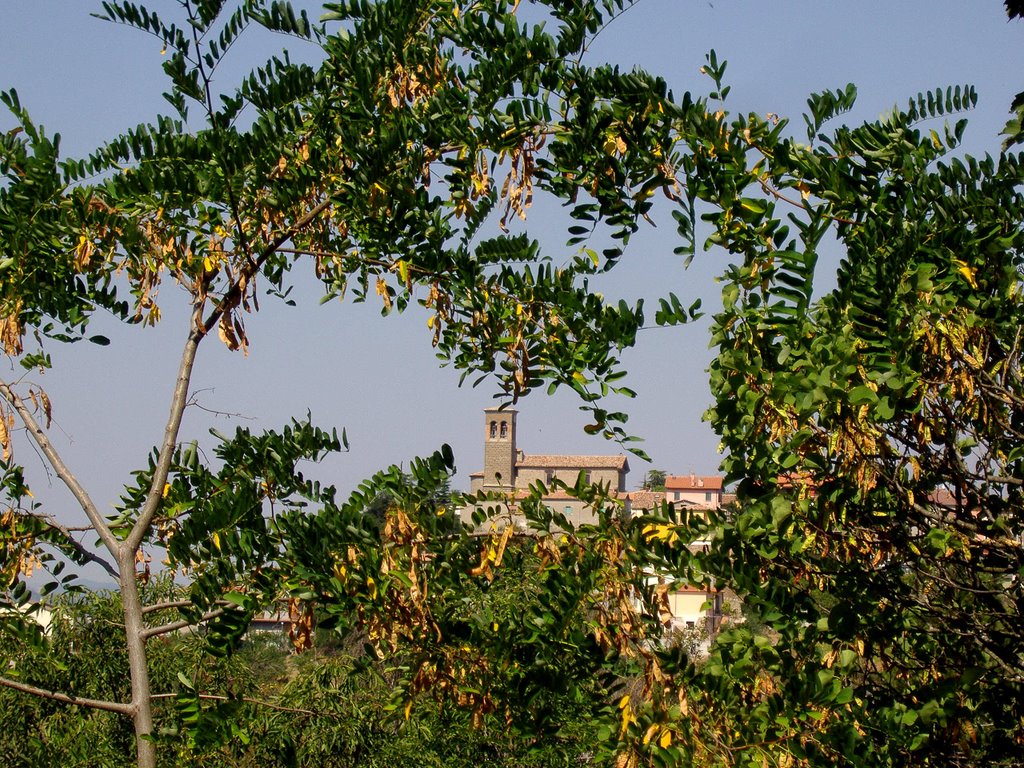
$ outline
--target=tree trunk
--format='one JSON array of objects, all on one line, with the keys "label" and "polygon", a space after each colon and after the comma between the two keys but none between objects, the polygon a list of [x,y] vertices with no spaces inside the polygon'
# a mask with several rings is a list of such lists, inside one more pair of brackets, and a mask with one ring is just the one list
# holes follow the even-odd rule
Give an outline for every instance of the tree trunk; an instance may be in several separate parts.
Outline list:
[{"label": "tree trunk", "polygon": [[135,572],[135,553],[127,551],[125,546],[118,559],[121,592],[124,614],[131,689],[131,701],[137,748],[137,768],[156,768],[155,746],[150,737],[153,729],[152,704],[146,650],[146,641],[141,633],[144,628],[142,604]]}]

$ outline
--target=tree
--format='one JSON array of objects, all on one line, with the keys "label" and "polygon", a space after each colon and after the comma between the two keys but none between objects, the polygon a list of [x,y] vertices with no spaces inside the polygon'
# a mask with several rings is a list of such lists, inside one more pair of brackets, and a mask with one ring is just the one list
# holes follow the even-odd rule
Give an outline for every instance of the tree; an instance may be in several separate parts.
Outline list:
[{"label": "tree", "polygon": [[[148,462],[135,472],[118,515],[107,519],[47,434],[52,405],[44,389],[28,377],[0,381],[3,464],[5,605],[28,607],[27,574],[40,565],[61,576],[66,562],[99,564],[120,586],[131,686],[128,700],[87,699],[2,678],[8,687],[132,717],[140,767],[155,765],[153,692],[147,668],[147,642],[182,627],[205,622],[211,651],[230,652],[254,614],[287,593],[295,609],[331,571],[305,573],[311,554],[295,549],[317,527],[335,547],[314,568],[388,568],[389,536],[422,558],[406,511],[377,522],[360,512],[366,497],[338,505],[333,490],[306,479],[298,468],[344,446],[344,437],[301,420],[274,433],[219,435],[213,462],[179,434],[198,348],[213,332],[231,349],[246,350],[246,315],[258,309],[260,293],[286,300],[291,269],[309,264],[330,297],[376,298],[385,314],[417,301],[432,311],[433,342],[441,355],[465,371],[493,375],[510,401],[543,384],[576,390],[594,417],[593,431],[624,440],[623,416],[600,407],[601,392],[623,392],[614,350],[631,343],[642,320],[640,307],[606,304],[588,289],[588,276],[615,266],[623,249],[580,250],[556,270],[526,232],[508,233],[509,222],[526,218],[536,188],[572,204],[571,246],[600,229],[625,245],[659,188],[674,196],[675,176],[667,157],[670,121],[684,110],[655,78],[581,64],[588,40],[628,1],[535,4],[539,22],[519,23],[517,4],[491,0],[464,8],[452,0],[392,0],[332,3],[321,25],[277,1],[181,0],[175,21],[130,3],[104,2],[101,17],[154,35],[165,46],[171,115],[139,126],[77,161],[59,158],[59,141],[37,127],[13,90],[0,95],[18,125],[0,137],[0,325],[5,352],[28,371],[49,367],[48,344],[88,339],[89,320],[98,309],[143,327],[161,320],[158,288],[169,279],[183,289],[191,310],[165,428]],[[217,93],[212,78],[238,38],[253,23],[323,47],[323,62],[315,67],[275,55],[232,90]],[[80,541],[65,518],[34,503],[14,451],[21,438],[33,445],[76,499],[100,547]],[[190,601],[143,606],[138,569],[150,555],[190,578]],[[387,591],[370,576],[335,606],[334,618],[372,622],[370,605]],[[435,487],[453,466],[449,450],[412,466],[425,491],[404,493],[410,504]],[[32,623],[8,612],[2,625],[24,642],[43,642]],[[401,492],[394,472],[384,472],[366,488]],[[396,599],[379,613],[415,610],[415,596]],[[150,619],[167,608],[180,616],[156,625]],[[502,232],[482,236],[492,211]],[[194,693],[184,681],[178,691],[183,707]],[[489,541],[463,537],[461,547],[488,546]]]},{"label": "tree", "polygon": [[[903,109],[857,128],[825,126],[854,103],[853,87],[810,98],[807,143],[794,139],[785,121],[725,111],[724,65],[709,55],[710,99],[674,98],[656,77],[581,64],[588,41],[626,1],[534,3],[539,22],[520,23],[517,3],[392,0],[332,4],[324,27],[278,3],[182,0],[179,26],[130,4],[104,3],[104,16],[154,34],[167,45],[168,99],[177,113],[112,140],[85,160],[65,161],[10,91],[2,97],[20,125],[0,138],[0,327],[6,353],[29,369],[49,365],[47,345],[84,338],[97,308],[143,326],[160,320],[156,289],[169,277],[184,288],[192,311],[164,436],[127,486],[118,516],[105,518],[47,436],[50,398],[31,380],[1,381],[6,605],[25,609],[30,569],[97,562],[121,584],[130,699],[86,698],[1,677],[5,687],[132,717],[139,765],[155,765],[154,692],[147,669],[147,640],[201,622],[210,654],[231,654],[255,613],[284,597],[297,619],[296,644],[307,646],[317,615],[322,628],[363,633],[373,654],[403,653],[402,701],[408,709],[436,694],[459,704],[472,722],[493,717],[520,735],[552,728],[555,693],[590,703],[596,758],[624,768],[648,763],[832,765],[855,753],[867,765],[1012,763],[1024,735],[1021,724],[1020,353],[1021,162],[1013,153],[979,160],[956,155],[963,121],[924,132],[920,124],[970,109],[974,89],[961,87],[922,95]],[[738,508],[725,520],[664,507],[634,521],[603,512],[598,525],[574,527],[540,504],[540,491],[519,503],[532,528],[455,529],[434,502],[453,465],[450,449],[378,473],[346,501],[302,473],[301,464],[345,447],[345,437],[302,420],[271,433],[220,435],[212,459],[179,434],[197,348],[214,330],[229,348],[244,349],[259,290],[286,299],[291,270],[310,263],[328,295],[380,300],[384,313],[426,305],[437,351],[464,371],[492,376],[511,402],[543,385],[574,389],[595,419],[587,430],[627,442],[623,414],[606,411],[599,396],[623,389],[615,351],[635,342],[643,308],[606,302],[588,290],[588,277],[615,267],[623,249],[590,250],[586,239],[599,229],[625,245],[660,190],[676,208],[681,254],[693,255],[699,222],[736,261],[723,278],[723,308],[715,318],[712,422],[724,440],[726,479],[737,487]],[[706,662],[660,643],[667,592],[675,582],[734,585],[771,636],[737,627],[720,633]],[[211,74],[250,22],[322,46],[321,66],[275,57],[230,93],[213,93]],[[54,512],[35,505],[12,452],[21,438],[34,444],[79,503],[101,548],[89,548]],[[569,246],[584,246],[556,269],[522,227],[481,239],[492,213],[502,231],[526,216],[536,189],[570,205]],[[188,578],[189,599],[143,605],[137,569],[148,551]],[[229,732],[238,707],[210,707],[187,675],[173,693],[192,733]],[[496,610],[472,595],[491,591],[516,560],[523,541],[536,574],[519,610]],[[818,252],[828,236],[845,248],[835,290],[817,298]],[[21,643],[45,643],[24,614],[4,613],[2,629]],[[696,313],[669,295],[654,316],[662,326],[684,322]],[[581,479],[570,491],[602,511],[613,505],[609,494]],[[189,109],[202,112],[202,129],[189,131]],[[389,500],[378,516],[365,513],[381,497]]]},{"label": "tree", "polygon": [[647,490],[662,491],[665,489],[665,484],[667,475],[664,470],[653,469],[646,473],[642,487]]},{"label": "tree", "polygon": [[[694,132],[707,138],[691,155],[694,202],[706,204],[712,244],[726,249],[736,261],[724,278],[722,310],[715,316],[711,420],[727,452],[723,466],[739,497],[736,515],[688,530],[714,539],[694,567],[738,590],[750,609],[779,636],[774,643],[740,628],[722,633],[703,669],[684,672],[691,719],[681,725],[687,747],[703,764],[1018,765],[1024,708],[1022,498],[1021,280],[1024,204],[1021,156],[1009,152],[979,160],[956,152],[975,91],[963,86],[921,95],[873,123],[827,130],[826,123],[852,106],[857,93],[852,86],[810,98],[806,137],[791,137],[786,122],[721,111],[705,116]],[[828,237],[843,248],[834,290],[816,294],[815,285],[828,268],[818,260]],[[724,67],[711,58],[706,68],[720,94]]]}]

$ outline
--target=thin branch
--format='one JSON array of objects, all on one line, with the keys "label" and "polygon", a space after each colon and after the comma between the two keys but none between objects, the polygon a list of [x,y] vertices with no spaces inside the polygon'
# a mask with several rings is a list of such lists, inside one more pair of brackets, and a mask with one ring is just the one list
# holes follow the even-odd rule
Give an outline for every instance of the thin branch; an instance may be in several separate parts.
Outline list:
[{"label": "thin branch", "polygon": [[249,416],[239,412],[229,412],[207,407],[201,404],[198,399],[199,393],[205,391],[213,392],[213,388],[209,388],[204,390],[198,390],[193,392],[187,404],[187,407],[193,407],[216,416],[226,417],[239,419],[252,420],[257,417]]},{"label": "thin branch", "polygon": [[191,600],[177,600],[175,601],[169,601],[147,605],[142,607],[142,614],[145,615],[149,613],[165,610],[186,607],[193,604]]},{"label": "thin branch", "polygon": [[139,632],[139,636],[144,640],[163,634],[165,634],[190,627],[212,619],[221,615],[225,612],[224,609],[217,609],[204,614],[196,621],[184,619],[157,626],[145,628]]},{"label": "thin branch", "polygon": [[224,313],[234,307],[240,302],[244,288],[270,257],[279,251],[284,244],[309,224],[330,206],[330,198],[322,201],[312,208],[306,214],[267,244],[256,259],[247,263],[236,280],[201,326],[203,334],[209,333],[216,325]]},{"label": "thin branch", "polygon": [[39,697],[85,707],[128,715],[135,714],[132,705],[119,702],[78,697],[73,695],[61,693],[18,682],[4,677],[0,677],[0,686],[26,693]]},{"label": "thin branch", "polygon": [[[159,611],[192,606],[193,602],[184,598],[183,600],[168,601],[147,605],[142,608],[143,615]],[[219,605],[230,605],[229,601],[215,601]]]},{"label": "thin branch", "polygon": [[202,306],[198,305],[193,314],[193,326],[182,354],[179,371],[164,435],[149,491],[141,512],[124,544],[129,551],[137,549],[146,534],[159,507],[171,463],[184,410],[188,400],[188,389],[199,343],[213,329],[223,316],[240,302],[245,287],[264,264],[281,246],[310,223],[330,206],[330,199],[324,199],[267,245],[256,260],[246,264],[230,288],[204,321],[201,317]]},{"label": "thin branch", "polygon": [[[758,182],[764,191],[776,199],[801,209],[806,210],[807,206],[786,196],[782,192],[759,177]],[[825,214],[825,217],[837,223],[857,226],[858,221],[830,214]]]},{"label": "thin branch", "polygon": [[199,343],[205,334],[194,328],[189,335],[183,351],[164,435],[149,491],[139,516],[123,545],[128,552],[134,552],[140,545],[149,528],[162,500],[163,492],[168,476],[187,399],[192,372]]},{"label": "thin branch", "polygon": [[27,430],[54,470],[71,492],[88,518],[93,528],[108,550],[116,559],[119,543],[87,492],[64,462],[27,406],[6,382],[0,380],[0,393],[14,408],[18,413]]},{"label": "thin branch", "polygon": [[1015,477],[1005,476],[985,476],[983,481],[994,484],[998,484],[1020,486],[1024,486],[1024,480]]},{"label": "thin branch", "polygon": [[[93,527],[81,528],[69,528],[60,524],[51,516],[40,516],[41,520],[52,529],[58,532],[64,537],[66,546],[77,554],[83,560],[101,566],[114,580],[119,580],[120,575],[117,569],[108,561],[85,546],[71,535],[71,531],[92,531]],[[58,547],[63,545],[57,543]]]},{"label": "thin branch", "polygon": [[[203,700],[222,701],[241,701],[277,711],[314,716],[321,716],[340,717],[337,714],[276,705],[266,701],[249,697],[233,698],[227,696],[210,694],[197,694],[198,698]],[[172,693],[166,693],[162,694],[156,694],[151,697],[153,700],[164,699],[177,698],[178,694]]]}]

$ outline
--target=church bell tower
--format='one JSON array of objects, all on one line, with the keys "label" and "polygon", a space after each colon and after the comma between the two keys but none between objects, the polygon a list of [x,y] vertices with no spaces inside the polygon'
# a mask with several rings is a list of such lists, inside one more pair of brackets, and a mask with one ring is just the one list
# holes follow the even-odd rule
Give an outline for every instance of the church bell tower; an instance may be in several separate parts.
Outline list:
[{"label": "church bell tower", "polygon": [[515,488],[516,439],[515,435],[517,411],[513,409],[489,408],[484,411],[485,418],[484,453],[484,470],[483,489],[489,491],[509,491]]}]

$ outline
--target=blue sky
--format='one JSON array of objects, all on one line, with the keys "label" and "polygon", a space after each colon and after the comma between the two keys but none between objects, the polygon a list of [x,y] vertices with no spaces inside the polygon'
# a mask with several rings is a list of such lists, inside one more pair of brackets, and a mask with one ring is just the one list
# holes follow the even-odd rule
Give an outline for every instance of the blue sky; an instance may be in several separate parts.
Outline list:
[{"label": "blue sky", "polygon": [[[709,48],[728,61],[731,109],[789,116],[801,131],[800,115],[809,92],[856,83],[861,96],[851,120],[873,117],[925,89],[965,83],[975,84],[981,97],[966,140],[972,154],[995,151],[1013,94],[1024,88],[1024,25],[1007,21],[999,0],[874,2],[707,0],[642,0],[598,37],[589,54],[592,63],[609,61],[662,74],[676,93],[707,88],[699,71]],[[314,285],[299,285],[305,304],[293,310],[270,302],[248,324],[252,348],[248,359],[210,343],[200,354],[194,385],[198,407],[190,409],[182,437],[203,437],[211,424],[224,432],[239,422],[256,429],[275,427],[310,410],[317,423],[347,428],[353,450],[319,471],[345,490],[378,468],[451,443],[460,467],[456,487],[468,487],[467,474],[481,467],[482,409],[492,404],[493,387],[458,388],[458,372],[437,366],[422,312],[381,319],[376,305],[317,305]],[[164,109],[158,41],[88,17],[99,4],[84,0],[7,0],[0,35],[0,88],[15,87],[37,121],[63,134],[65,151],[73,156]],[[122,484],[160,436],[185,328],[181,296],[168,284],[162,293],[166,321],[156,330],[103,327],[115,342],[105,349],[86,344],[55,350],[56,369],[40,378],[55,404],[54,438],[102,508],[109,508]],[[638,399],[624,404],[656,467],[675,473],[716,471],[716,439],[700,416],[711,400],[704,371],[710,358],[706,322],[683,328],[643,332],[637,348],[624,355]],[[671,252],[676,245],[672,220],[663,213],[653,228],[635,238],[624,264],[601,290],[650,301],[670,290],[686,301],[701,297],[707,310],[714,310],[720,297],[714,279],[724,266],[722,254],[700,254],[687,272]],[[520,404],[520,445],[529,452],[616,453],[619,447],[582,433],[585,418],[572,398],[535,393]],[[25,446],[20,457],[28,465],[37,495],[58,507],[71,503]],[[236,51],[240,71],[286,42],[267,35]],[[638,484],[648,466],[635,459],[630,484]],[[546,215],[537,204],[534,233],[542,230]],[[174,8],[170,0],[150,0],[154,10]],[[0,130],[10,126],[10,118],[0,114]],[[317,15],[318,4],[298,3]]]}]

